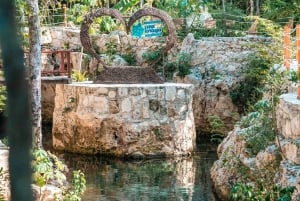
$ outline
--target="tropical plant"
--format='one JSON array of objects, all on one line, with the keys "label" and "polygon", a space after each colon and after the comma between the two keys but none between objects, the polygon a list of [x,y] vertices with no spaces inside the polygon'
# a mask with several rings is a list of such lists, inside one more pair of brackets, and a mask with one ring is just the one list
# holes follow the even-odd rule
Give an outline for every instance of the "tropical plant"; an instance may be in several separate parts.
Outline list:
[{"label": "tropical plant", "polygon": [[81,72],[76,70],[72,70],[72,72],[71,77],[73,82],[83,82],[87,80],[87,72]]},{"label": "tropical plant", "polygon": [[262,185],[257,189],[252,185],[240,183],[236,183],[238,184],[235,184],[231,191],[231,195],[230,196],[232,200],[237,201],[243,200],[244,201],[291,201],[292,199],[292,194],[296,189],[297,188],[293,186],[283,187],[276,185],[274,185],[271,189],[267,191]]},{"label": "tropical plant", "polygon": [[55,181],[59,186],[62,190],[61,194],[56,194],[56,201],[81,201],[80,195],[81,196],[85,190],[86,181],[84,175],[81,171],[73,171],[73,177],[71,185],[66,185],[66,177],[64,173],[65,169],[65,165],[54,155],[48,151],[41,149],[37,149],[32,151],[33,157],[33,162],[32,164],[34,172],[33,177],[35,184],[41,188],[50,182]]}]

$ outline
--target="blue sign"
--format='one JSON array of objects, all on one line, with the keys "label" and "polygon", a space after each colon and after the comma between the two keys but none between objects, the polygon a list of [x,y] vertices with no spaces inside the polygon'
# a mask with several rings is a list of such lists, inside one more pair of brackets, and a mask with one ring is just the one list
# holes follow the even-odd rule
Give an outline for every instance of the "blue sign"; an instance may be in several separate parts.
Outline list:
[{"label": "blue sign", "polygon": [[157,37],[162,36],[162,22],[159,20],[154,20],[150,21],[145,21],[143,24],[139,22],[138,24],[134,25],[133,26],[132,30],[131,35],[137,37],[137,38],[146,37],[150,38],[153,37]]}]

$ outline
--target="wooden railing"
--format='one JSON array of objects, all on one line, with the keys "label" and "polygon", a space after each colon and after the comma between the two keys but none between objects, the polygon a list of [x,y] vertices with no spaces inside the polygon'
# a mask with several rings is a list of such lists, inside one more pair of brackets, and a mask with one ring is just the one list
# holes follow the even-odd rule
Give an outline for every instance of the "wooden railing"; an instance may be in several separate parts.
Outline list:
[{"label": "wooden railing", "polygon": [[70,55],[71,51],[69,50],[45,50],[41,52],[47,54],[60,54],[61,59],[60,61],[60,65],[57,67],[53,66],[53,70],[42,70],[41,74],[43,75],[41,76],[68,76],[68,78],[71,78],[71,64]]},{"label": "wooden railing", "polygon": [[[292,30],[291,24],[284,26],[284,35],[283,46],[284,54],[283,59],[284,59],[283,63],[287,70],[289,70],[291,66],[291,35],[293,31]],[[297,68],[297,75],[298,79],[297,88],[297,98],[300,99],[300,24],[298,24],[295,29],[296,31],[296,45],[295,43],[296,48],[296,52]]]}]

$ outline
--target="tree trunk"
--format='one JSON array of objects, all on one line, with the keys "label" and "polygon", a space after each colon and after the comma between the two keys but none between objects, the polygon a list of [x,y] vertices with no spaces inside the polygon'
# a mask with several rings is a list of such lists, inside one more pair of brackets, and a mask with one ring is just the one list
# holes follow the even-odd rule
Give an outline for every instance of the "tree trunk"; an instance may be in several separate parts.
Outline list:
[{"label": "tree trunk", "polygon": [[226,1],[224,0],[222,0],[222,6],[224,14],[226,11],[226,6],[225,8]]},{"label": "tree trunk", "polygon": [[1,0],[0,13],[1,24],[0,29],[0,39],[5,77],[5,81],[7,88],[8,95],[7,104],[8,119],[7,122],[7,131],[9,139],[9,169],[10,179],[11,201],[19,201],[24,200],[29,201],[33,201],[33,197],[31,187],[32,182],[31,157],[30,151],[32,144],[32,136],[31,134],[29,101],[28,82],[25,78],[25,69],[23,60],[23,52],[18,39],[15,18],[14,14],[16,13],[13,0]]},{"label": "tree trunk", "polygon": [[39,16],[38,15],[39,11],[38,4],[38,0],[27,0],[28,5],[30,10],[29,23],[29,46],[30,44],[29,51],[29,78],[31,93],[32,117],[32,122],[33,142],[33,146],[37,148],[42,148],[42,142],[41,119],[41,36]]},{"label": "tree trunk", "polygon": [[260,0],[256,0],[256,15],[259,16],[260,16]]},{"label": "tree trunk", "polygon": [[249,1],[250,5],[250,15],[253,16],[254,12],[254,1],[252,0]]}]

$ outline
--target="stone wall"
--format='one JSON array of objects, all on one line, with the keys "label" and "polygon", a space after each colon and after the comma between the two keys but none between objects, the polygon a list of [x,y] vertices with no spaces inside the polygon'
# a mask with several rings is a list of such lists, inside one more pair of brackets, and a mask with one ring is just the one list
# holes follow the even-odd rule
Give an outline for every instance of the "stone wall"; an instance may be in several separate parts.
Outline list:
[{"label": "stone wall", "polygon": [[[157,48],[161,48],[165,43],[165,38],[151,38],[139,39],[126,34],[126,32],[122,31],[115,31],[109,34],[91,35],[91,42],[96,51],[100,54],[102,54],[103,58],[108,64],[113,66],[124,65],[129,65],[120,55],[128,54],[132,54],[137,61],[137,65],[141,65],[145,61],[143,58],[143,53],[151,51]],[[82,46],[80,40],[80,30],[72,28],[58,27],[52,27],[50,28],[44,28],[42,32],[42,44],[45,49],[56,49],[54,50],[68,49],[72,51],[71,56],[71,62],[74,69],[93,72],[94,68],[96,68],[97,64],[96,60],[83,53]],[[50,58],[48,54],[43,54],[43,68],[49,69],[53,63],[60,64],[60,55],[55,56],[55,58]],[[116,54],[113,59],[103,53],[107,53],[108,49],[107,48],[110,43],[115,45],[114,51],[116,51]],[[49,67],[49,62],[53,62],[51,63]]]},{"label": "stone wall", "polygon": [[66,84],[70,82],[71,81],[67,78],[63,76],[57,76],[55,77],[42,77],[41,87],[42,99],[41,97],[42,111],[42,121],[45,123],[51,123],[53,118],[53,114],[55,102],[54,103],[55,94],[55,90],[56,84]]},{"label": "stone wall", "polygon": [[123,157],[159,157],[188,155],[193,151],[195,144],[195,133],[194,120],[192,110],[192,85],[168,83],[164,84],[145,84],[117,85],[83,84],[76,83],[65,85],[56,85],[55,106],[53,116],[53,145],[55,149],[68,151],[72,152],[94,154],[106,154]]},{"label": "stone wall", "polygon": [[[194,84],[193,107],[195,122],[196,127],[200,130],[209,132],[209,116],[216,116],[224,121],[226,127],[224,132],[232,130],[235,123],[239,118],[238,108],[232,102],[230,95],[231,89],[236,86],[236,84],[243,81],[243,74],[248,67],[249,58],[248,57],[255,52],[254,44],[262,44],[269,45],[271,42],[269,38],[255,37],[242,37],[238,38],[216,37],[202,38],[196,41],[191,33],[184,40],[182,44],[178,47],[178,51],[187,53],[191,55],[192,73],[184,79],[177,79],[178,82],[190,83]],[[169,57],[174,60],[177,54],[174,54]]]},{"label": "stone wall", "polygon": [[300,178],[299,174],[300,166],[300,101],[297,97],[297,93],[290,93],[281,95],[278,106],[276,112],[277,127],[279,132],[281,135],[280,145],[282,153],[284,157],[280,164],[280,170],[278,180],[279,183],[284,186],[296,186],[298,195],[300,191]]},{"label": "stone wall", "polygon": [[[193,108],[196,128],[202,131],[209,132],[211,129],[209,125],[209,116],[216,116],[225,122],[225,132],[232,129],[235,121],[239,119],[239,109],[231,102],[230,91],[235,85],[243,80],[243,73],[247,67],[249,55],[256,51],[253,44],[262,44],[269,45],[271,42],[269,38],[257,37],[246,37],[234,38],[216,37],[202,38],[199,40],[195,40],[192,34],[189,34],[182,43],[178,43],[169,53],[166,59],[170,62],[175,61],[177,56],[180,52],[185,52],[191,55],[192,70],[191,74],[184,79],[174,79],[175,82],[194,83]],[[115,31],[110,34],[96,35],[91,36],[92,43],[96,50],[102,52],[106,52],[106,42],[112,42],[117,45],[117,54],[113,61],[109,61],[111,65],[128,65],[128,63],[118,55],[131,53],[135,56],[139,64],[143,63],[142,53],[162,46],[164,42],[164,38],[150,39],[140,39],[134,38],[121,31]],[[68,48],[76,51],[71,53],[72,64],[74,69],[92,71],[97,65],[95,60],[86,55],[81,53],[81,45],[79,39],[79,30],[70,28],[56,27],[57,28],[44,29],[42,39],[44,46],[56,49]],[[60,64],[60,59],[58,56],[56,63]],[[48,56],[44,56],[46,64]]]}]

